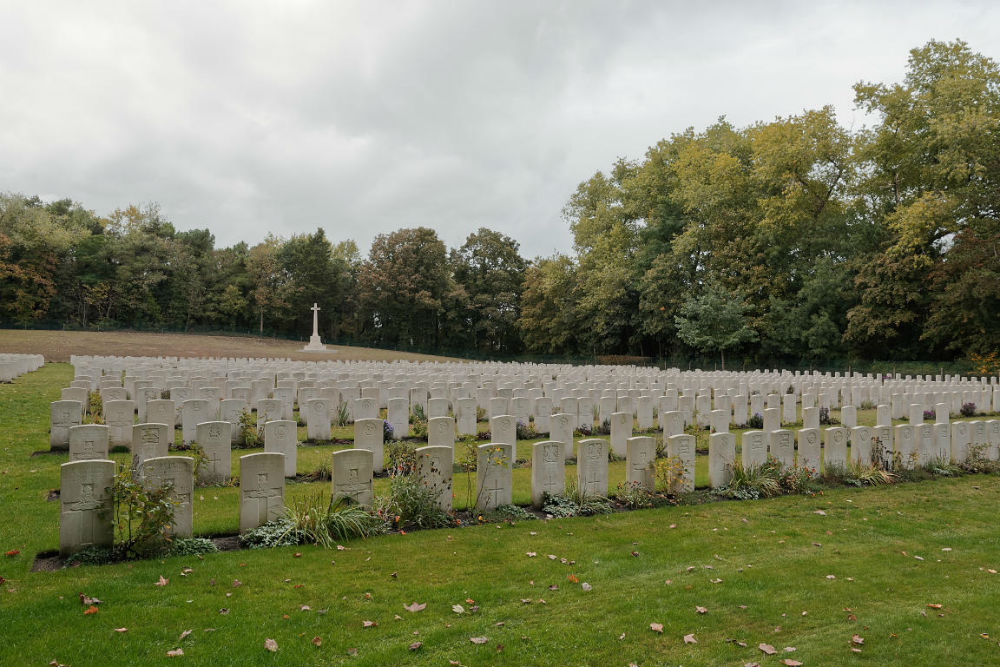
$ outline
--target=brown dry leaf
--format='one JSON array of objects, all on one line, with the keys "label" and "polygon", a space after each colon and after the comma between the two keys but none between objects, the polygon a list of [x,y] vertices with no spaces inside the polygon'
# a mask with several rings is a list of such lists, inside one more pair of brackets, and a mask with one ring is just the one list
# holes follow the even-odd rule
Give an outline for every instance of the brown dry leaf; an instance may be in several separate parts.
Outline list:
[{"label": "brown dry leaf", "polygon": [[694,644],[698,643],[693,634],[686,634],[688,635],[684,635],[683,640],[685,644]]},{"label": "brown dry leaf", "polygon": [[377,622],[368,620],[363,620],[363,628],[377,627]]},{"label": "brown dry leaf", "polygon": [[79,597],[82,605],[86,606],[90,606],[97,605],[101,604],[101,600],[88,596],[83,593],[79,593]]},{"label": "brown dry leaf", "polygon": [[663,624],[659,623],[650,623],[650,629],[655,632],[662,634],[664,630],[663,629]]},{"label": "brown dry leaf", "polygon": [[800,667],[804,663],[788,658],[785,659],[780,662],[788,667]]},{"label": "brown dry leaf", "polygon": [[424,610],[426,607],[426,603],[418,603],[414,602],[409,605],[403,605],[406,610],[412,613],[418,612]]},{"label": "brown dry leaf", "polygon": [[761,643],[758,647],[761,651],[767,655],[773,655],[777,653],[777,652],[773,646],[765,643]]},{"label": "brown dry leaf", "polygon": [[851,639],[852,643],[859,645],[863,645],[864,643],[864,638],[860,637],[860,636],[856,634],[854,635],[853,635]]},{"label": "brown dry leaf", "polygon": [[572,583],[578,583],[578,579],[575,574],[569,574],[568,576],[568,580]]},{"label": "brown dry leaf", "polygon": [[276,641],[270,638],[266,638],[264,644],[265,649],[271,652],[278,652],[278,647]]},{"label": "brown dry leaf", "polygon": [[158,580],[155,585],[158,586],[165,586],[169,583],[169,579],[165,578],[161,575],[160,575]]},{"label": "brown dry leaf", "polygon": [[470,642],[474,644],[480,645],[488,643],[488,638],[483,636],[480,637],[470,637]]},{"label": "brown dry leaf", "polygon": [[90,615],[98,613],[99,609],[97,606],[95,606],[91,605],[91,606],[84,610],[83,613],[85,615]]},{"label": "brown dry leaf", "polygon": [[356,656],[358,653],[358,649],[356,648],[348,648],[347,650],[347,654],[352,656]]},{"label": "brown dry leaf", "polygon": [[318,647],[322,645],[322,640],[319,636],[315,636],[311,641],[312,644]]},{"label": "brown dry leaf", "polygon": [[114,631],[118,633],[124,633],[128,631],[129,630],[125,627],[121,627],[119,628],[115,628]]},{"label": "brown dry leaf", "polygon": [[422,646],[422,642],[417,641],[410,644],[409,644],[408,648],[410,651],[414,651],[418,650]]},{"label": "brown dry leaf", "polygon": [[178,657],[184,655],[183,649],[179,648],[178,649],[167,651],[166,654],[169,657]]},{"label": "brown dry leaf", "polygon": [[701,614],[706,614],[708,610],[704,607],[700,606],[696,606],[696,613]]},{"label": "brown dry leaf", "polygon": [[929,608],[936,609],[940,609],[942,608],[942,604],[933,603],[931,604],[927,604],[928,609]]},{"label": "brown dry leaf", "polygon": [[242,586],[242,582],[234,579],[232,582],[232,587],[235,588]]},{"label": "brown dry leaf", "polygon": [[184,631],[183,631],[179,637],[178,641],[182,641],[185,637],[189,636],[193,631],[194,630],[188,629]]}]

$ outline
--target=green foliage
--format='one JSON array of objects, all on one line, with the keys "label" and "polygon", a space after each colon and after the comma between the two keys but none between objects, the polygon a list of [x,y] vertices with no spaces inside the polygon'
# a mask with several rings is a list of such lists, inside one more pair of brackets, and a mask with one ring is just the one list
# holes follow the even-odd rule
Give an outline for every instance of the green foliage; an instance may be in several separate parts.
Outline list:
[{"label": "green foliage", "polygon": [[429,486],[414,475],[394,476],[390,482],[389,503],[383,511],[385,516],[392,516],[396,528],[435,528],[453,525],[455,519],[438,505],[438,497],[439,489]]},{"label": "green foliage", "polygon": [[705,352],[719,352],[722,356],[722,368],[725,369],[725,351],[758,339],[758,335],[749,325],[745,316],[747,307],[739,298],[717,286],[709,286],[701,295],[684,303],[675,319],[678,337],[694,349]]},{"label": "green foliage", "polygon": [[414,446],[410,443],[403,441],[389,441],[385,446],[385,452],[387,456],[387,460],[386,469],[389,475],[393,477],[408,475],[414,472],[416,464],[416,456]]},{"label": "green foliage", "polygon": [[653,507],[653,494],[646,489],[638,482],[626,483],[628,482],[620,482],[614,495],[616,501],[628,509],[639,509]]},{"label": "green foliage", "polygon": [[120,464],[112,486],[114,536],[113,557],[117,560],[148,557],[162,551],[172,539],[170,532],[176,503],[170,496],[171,488],[167,486],[155,489],[147,489],[138,481],[133,478],[131,468]]},{"label": "green foliage", "polygon": [[385,521],[380,517],[374,516],[345,497],[330,499],[327,491],[322,491],[293,502],[286,507],[286,515],[290,525],[289,534],[298,534],[302,543],[312,543],[327,548],[334,548],[338,542],[359,538],[365,538],[384,533],[386,528]]},{"label": "green foliage", "polygon": [[305,543],[306,537],[303,531],[297,529],[294,523],[288,518],[283,517],[263,524],[242,534],[239,539],[240,545],[245,548],[254,549],[262,549],[286,546],[293,546]]},{"label": "green foliage", "polygon": [[237,425],[238,431],[238,436],[235,445],[238,448],[251,448],[256,447],[261,443],[261,438],[257,428],[256,418],[250,411],[244,410],[239,416]]},{"label": "green foliage", "polygon": [[499,506],[490,511],[485,517],[486,521],[492,523],[514,523],[518,521],[535,520],[537,517],[520,506],[508,504]]},{"label": "green foliage", "polygon": [[347,426],[350,422],[350,416],[349,407],[346,402],[341,401],[338,404],[334,415],[333,422],[336,426],[341,427]]},{"label": "green foliage", "polygon": [[198,537],[192,538],[175,538],[172,542],[164,555],[167,556],[195,556],[204,554],[217,552],[218,548],[210,539]]}]

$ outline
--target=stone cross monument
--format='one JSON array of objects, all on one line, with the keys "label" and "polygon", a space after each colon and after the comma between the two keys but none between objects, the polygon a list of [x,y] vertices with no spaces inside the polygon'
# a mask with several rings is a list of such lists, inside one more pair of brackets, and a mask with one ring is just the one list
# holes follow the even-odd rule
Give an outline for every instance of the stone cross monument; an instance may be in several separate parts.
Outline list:
[{"label": "stone cross monument", "polygon": [[313,312],[313,331],[308,345],[303,348],[304,351],[326,351],[326,346],[322,344],[321,339],[318,333],[318,313],[320,309],[315,302],[311,309]]}]

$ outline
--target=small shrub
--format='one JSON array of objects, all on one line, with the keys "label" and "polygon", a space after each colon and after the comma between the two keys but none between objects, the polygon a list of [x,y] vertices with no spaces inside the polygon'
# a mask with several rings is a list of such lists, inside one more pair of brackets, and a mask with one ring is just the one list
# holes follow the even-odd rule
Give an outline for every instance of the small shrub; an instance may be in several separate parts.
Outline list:
[{"label": "small shrub", "polygon": [[409,443],[401,441],[392,441],[386,447],[388,463],[386,470],[390,477],[409,475],[415,470],[416,459],[415,448]]},{"label": "small shrub", "polygon": [[413,417],[411,425],[411,430],[413,437],[424,440],[427,440],[428,436],[428,426],[425,420]]},{"label": "small shrub", "polygon": [[682,460],[674,455],[656,460],[655,469],[656,486],[658,490],[669,493],[673,492],[683,479],[684,473],[684,468]]},{"label": "small shrub", "polygon": [[754,413],[747,421],[747,429],[763,429],[763,416],[759,413]]},{"label": "small shrub", "polygon": [[495,508],[487,514],[486,520],[490,522],[500,522],[513,523],[517,521],[538,519],[535,515],[530,513],[523,508],[516,505],[509,504],[505,505],[501,505]]},{"label": "small shrub", "polygon": [[175,538],[166,552],[165,556],[193,556],[217,552],[218,548],[210,539],[197,537],[191,538]]},{"label": "small shrub", "polygon": [[618,482],[615,498],[618,502],[627,508],[632,509],[648,508],[653,506],[653,497],[651,493],[641,485],[638,481],[630,483],[624,482]]},{"label": "small shrub", "polygon": [[586,424],[578,426],[574,431],[577,437],[590,437],[592,434],[592,427]]},{"label": "small shrub", "polygon": [[162,551],[171,539],[170,528],[173,520],[176,503],[170,496],[170,485],[155,489],[148,489],[132,477],[132,470],[128,466],[120,465],[112,486],[114,536],[113,557],[117,560],[148,557]]},{"label": "small shrub", "polygon": [[988,451],[989,445],[977,444],[971,444],[968,449],[968,454],[966,460],[958,464],[960,469],[965,472],[980,474],[997,474],[1000,470],[1000,461],[996,461],[988,459]]},{"label": "small shrub", "polygon": [[256,549],[269,548],[298,545],[304,543],[304,534],[296,528],[289,519],[283,517],[266,523],[248,531],[240,536],[239,541],[240,545],[245,548]]},{"label": "small shrub", "polygon": [[578,516],[580,511],[580,505],[572,497],[565,495],[553,495],[546,493],[543,499],[542,511],[555,518],[562,518]]},{"label": "small shrub", "polygon": [[336,426],[341,427],[346,426],[351,422],[348,404],[345,402],[339,402],[336,408],[333,420]]},{"label": "small shrub", "polygon": [[611,426],[610,419],[606,418],[594,430],[594,435],[610,435],[611,431]]},{"label": "small shrub", "polygon": [[848,466],[846,478],[847,483],[857,486],[880,486],[894,483],[897,479],[896,475],[892,472],[884,468],[877,465],[865,465],[853,460]]},{"label": "small shrub", "polygon": [[90,546],[71,555],[67,560],[67,565],[102,565],[111,563],[116,560],[113,550],[107,548],[94,546]]},{"label": "small shrub", "polygon": [[860,403],[859,409],[864,410],[872,410],[877,408],[874,402],[870,400],[865,400]]},{"label": "small shrub", "polygon": [[487,420],[487,414],[485,409],[477,406],[476,411],[476,419],[477,423],[482,422]]},{"label": "small shrub", "polygon": [[422,421],[426,421],[427,419],[425,410],[421,404],[414,404],[410,415],[411,421],[421,420]]},{"label": "small shrub", "polygon": [[975,416],[976,412],[976,404],[972,402],[963,403],[960,410],[960,414],[964,417],[970,417]]},{"label": "small shrub", "polygon": [[832,416],[829,408],[824,407],[819,409],[819,423],[822,425],[836,425],[840,424],[840,421]]},{"label": "small shrub", "polygon": [[256,420],[253,414],[247,410],[243,410],[239,417],[237,426],[238,430],[238,435],[236,445],[237,448],[250,448],[257,447],[260,443],[260,435],[257,430]]},{"label": "small shrub", "polygon": [[519,440],[528,440],[537,438],[537,432],[533,424],[524,422],[519,420],[516,424],[515,431],[516,429],[516,438]]},{"label": "small shrub", "polygon": [[359,537],[364,538],[385,532],[386,526],[384,520],[373,515],[343,496],[330,500],[326,492],[321,492],[295,502],[286,508],[286,515],[293,530],[301,534],[303,542],[316,544],[325,548],[333,548],[338,541],[344,541]]},{"label": "small shrub", "polygon": [[88,397],[88,418],[89,423],[98,424],[103,424],[103,405],[101,396],[99,392],[89,392]]},{"label": "small shrub", "polygon": [[717,490],[716,494],[742,500],[772,497],[780,494],[782,490],[780,479],[780,467],[774,459],[770,459],[762,465],[753,465],[744,467],[742,463],[734,464],[733,477],[727,485]]},{"label": "small shrub", "polygon": [[386,519],[391,515],[396,528],[416,527],[421,528],[436,528],[454,524],[452,517],[438,505],[437,501],[439,489],[430,487],[414,475],[394,477],[390,483],[389,503],[383,512]]}]

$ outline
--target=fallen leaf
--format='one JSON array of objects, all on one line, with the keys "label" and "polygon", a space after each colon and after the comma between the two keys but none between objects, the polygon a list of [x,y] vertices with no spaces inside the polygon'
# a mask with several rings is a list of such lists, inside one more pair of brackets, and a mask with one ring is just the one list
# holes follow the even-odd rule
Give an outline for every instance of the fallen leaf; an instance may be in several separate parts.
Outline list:
[{"label": "fallen leaf", "polygon": [[80,592],[79,597],[82,605],[86,606],[97,605],[101,604],[101,600],[86,595]]},{"label": "fallen leaf", "polygon": [[723,580],[720,578],[715,578],[717,579],[712,579],[711,578],[710,583],[717,584],[722,583]]},{"label": "fallen leaf", "polygon": [[704,614],[707,613],[707,608],[699,606],[696,606],[696,613],[700,614]]},{"label": "fallen leaf", "polygon": [[788,658],[781,660],[781,663],[789,667],[800,667],[804,663]]},{"label": "fallen leaf", "polygon": [[812,513],[822,516],[826,516],[826,512],[825,511],[820,509],[821,510],[816,510]]},{"label": "fallen leaf", "polygon": [[521,599],[521,603],[524,604],[529,604],[531,603],[531,599]]},{"label": "fallen leaf", "polygon": [[685,644],[694,644],[698,643],[693,634],[686,634],[688,635],[684,635],[683,640]]},{"label": "fallen leaf", "polygon": [[278,652],[278,646],[275,640],[270,638],[266,638],[264,644],[265,649],[271,652]]},{"label": "fallen leaf", "polygon": [[826,575],[826,579],[831,580],[837,579],[836,578],[836,576],[832,574],[828,575]]},{"label": "fallen leaf", "polygon": [[470,642],[474,644],[480,645],[485,644],[489,641],[487,637],[470,637]]},{"label": "fallen leaf", "polygon": [[553,584],[548,587],[548,590],[552,591],[556,591],[559,590],[559,589],[558,585]]},{"label": "fallen leaf", "polygon": [[14,549],[7,551],[5,555],[8,557],[15,557],[20,554],[20,550],[18,549]]},{"label": "fallen leaf", "polygon": [[293,554],[293,558],[299,558],[302,556],[301,552],[296,552]]},{"label": "fallen leaf", "polygon": [[414,651],[418,650],[422,646],[422,642],[417,641],[410,644],[409,644],[408,648],[410,651]]},{"label": "fallen leaf", "polygon": [[575,574],[569,574],[568,576],[568,580],[572,583],[578,583],[578,579]]},{"label": "fallen leaf", "polygon": [[418,612],[424,610],[426,607],[426,603],[418,603],[414,602],[409,605],[403,605],[406,610],[412,613]]},{"label": "fallen leaf", "polygon": [[315,636],[311,641],[312,644],[318,647],[322,645],[322,640],[319,636]]},{"label": "fallen leaf", "polygon": [[853,635],[851,639],[852,643],[859,645],[863,645],[864,643],[864,638],[860,637],[860,636],[856,634],[854,635]]},{"label": "fallen leaf", "polygon": [[227,608],[222,608],[218,611],[220,615],[228,615],[231,611]]},{"label": "fallen leaf", "polygon": [[583,592],[587,592],[591,591],[593,587],[589,583],[585,582],[584,581],[581,585]]},{"label": "fallen leaf", "polygon": [[161,575],[160,575],[158,580],[155,585],[158,586],[165,586],[169,583],[169,579],[165,578]]},{"label": "fallen leaf", "polygon": [[773,646],[765,643],[761,643],[758,647],[761,651],[767,655],[773,655],[777,653],[777,652]]},{"label": "fallen leaf", "polygon": [[942,604],[932,603],[927,605],[928,608],[936,609],[940,609],[942,608]]},{"label": "fallen leaf", "polygon": [[352,656],[356,656],[358,653],[358,649],[356,648],[348,648],[347,650],[347,654]]},{"label": "fallen leaf", "polygon": [[178,649],[167,651],[166,654],[169,657],[177,657],[185,655],[183,649],[179,648]]},{"label": "fallen leaf", "polygon": [[236,588],[242,586],[242,582],[241,582],[238,580],[233,580],[232,585],[233,588]]},{"label": "fallen leaf", "polygon": [[452,611],[457,614],[461,614],[465,612],[465,609],[461,606],[463,605],[456,604],[452,606]]},{"label": "fallen leaf", "polygon": [[84,610],[83,613],[85,615],[90,615],[98,613],[99,609],[97,606],[95,606],[91,605],[91,606]]},{"label": "fallen leaf", "polygon": [[783,650],[785,652],[794,652],[797,650],[796,647],[785,646]]},{"label": "fallen leaf", "polygon": [[308,605],[300,605],[300,611],[311,611],[311,607]]},{"label": "fallen leaf", "polygon": [[114,631],[118,633],[124,633],[128,631],[129,630],[125,627],[120,627],[122,628],[115,628]]},{"label": "fallen leaf", "polygon": [[662,634],[663,632],[663,624],[659,623],[650,623],[650,629],[655,632]]},{"label": "fallen leaf", "polygon": [[538,553],[534,552],[526,552],[526,555],[530,558],[536,557]]},{"label": "fallen leaf", "polygon": [[342,545],[337,545],[337,550],[342,551],[347,550],[345,549],[347,548]]},{"label": "fallen leaf", "polygon": [[363,628],[377,627],[377,622],[368,620],[363,620]]},{"label": "fallen leaf", "polygon": [[186,637],[190,635],[194,631],[190,629],[183,631],[179,637],[178,641],[181,641]]}]

